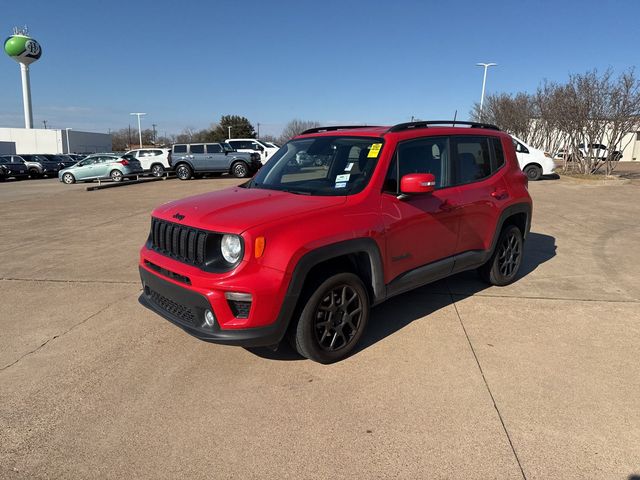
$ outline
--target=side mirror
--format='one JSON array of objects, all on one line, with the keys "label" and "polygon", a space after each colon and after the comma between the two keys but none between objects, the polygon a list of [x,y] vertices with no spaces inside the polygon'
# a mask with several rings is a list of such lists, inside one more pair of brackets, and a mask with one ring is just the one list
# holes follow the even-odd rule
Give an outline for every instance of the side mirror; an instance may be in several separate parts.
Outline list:
[{"label": "side mirror", "polygon": [[434,175],[430,173],[416,173],[404,175],[401,179],[400,190],[402,194],[425,194],[433,192],[436,186],[436,179]]}]

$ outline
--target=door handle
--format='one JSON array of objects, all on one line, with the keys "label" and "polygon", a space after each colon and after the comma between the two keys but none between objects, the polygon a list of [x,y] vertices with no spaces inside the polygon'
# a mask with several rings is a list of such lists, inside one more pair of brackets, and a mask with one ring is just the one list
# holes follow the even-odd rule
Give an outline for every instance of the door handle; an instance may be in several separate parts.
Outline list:
[{"label": "door handle", "polygon": [[453,211],[456,207],[457,206],[453,204],[447,199],[446,198],[439,206],[439,210],[445,212],[449,212]]},{"label": "door handle", "polygon": [[495,189],[491,194],[492,197],[498,200],[501,200],[506,198],[509,196],[508,192],[504,189]]}]

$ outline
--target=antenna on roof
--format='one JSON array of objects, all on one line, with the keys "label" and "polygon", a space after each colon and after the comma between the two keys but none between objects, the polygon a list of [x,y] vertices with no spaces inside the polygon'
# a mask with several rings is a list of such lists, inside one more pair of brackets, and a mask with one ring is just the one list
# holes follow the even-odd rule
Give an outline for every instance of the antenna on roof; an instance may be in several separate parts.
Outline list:
[{"label": "antenna on roof", "polygon": [[457,108],[454,113],[454,119],[453,117],[452,127],[456,127],[455,126],[457,115]]}]

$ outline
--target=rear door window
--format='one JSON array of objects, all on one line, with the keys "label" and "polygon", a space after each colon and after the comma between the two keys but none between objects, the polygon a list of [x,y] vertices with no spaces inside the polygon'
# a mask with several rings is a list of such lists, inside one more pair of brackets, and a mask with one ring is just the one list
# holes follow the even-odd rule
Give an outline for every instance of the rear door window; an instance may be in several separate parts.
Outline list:
[{"label": "rear door window", "polygon": [[206,145],[207,153],[220,153],[224,150],[222,150],[222,146],[219,144],[208,144]]},{"label": "rear door window", "polygon": [[492,172],[491,163],[491,157],[489,145],[489,138],[480,136],[458,136],[453,138],[455,158],[454,164],[455,178],[455,183],[458,185],[479,181],[490,176]]},{"label": "rear door window", "polygon": [[174,145],[173,150],[174,153],[187,153],[187,145]]},{"label": "rear door window", "polygon": [[194,154],[203,154],[204,152],[204,145],[200,144],[196,144],[198,145],[191,145],[191,153]]}]

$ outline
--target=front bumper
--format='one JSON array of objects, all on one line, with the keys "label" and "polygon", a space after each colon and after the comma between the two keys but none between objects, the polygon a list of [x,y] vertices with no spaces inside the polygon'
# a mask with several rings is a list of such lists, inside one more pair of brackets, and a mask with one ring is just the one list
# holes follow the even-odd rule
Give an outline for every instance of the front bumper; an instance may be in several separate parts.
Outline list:
[{"label": "front bumper", "polygon": [[[178,326],[188,333],[200,339],[216,343],[248,347],[267,346],[279,343],[284,335],[294,306],[288,298],[283,304],[279,314],[273,323],[263,326],[251,328],[221,328],[218,319],[220,311],[213,308],[211,303],[207,296],[192,289],[183,287],[160,277],[139,265],[139,270],[142,283],[143,291],[139,298],[141,304]],[[216,316],[216,323],[211,327],[204,325],[204,315],[207,310],[211,310]]]}]

